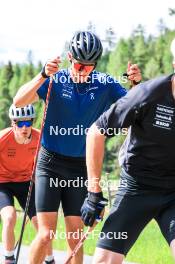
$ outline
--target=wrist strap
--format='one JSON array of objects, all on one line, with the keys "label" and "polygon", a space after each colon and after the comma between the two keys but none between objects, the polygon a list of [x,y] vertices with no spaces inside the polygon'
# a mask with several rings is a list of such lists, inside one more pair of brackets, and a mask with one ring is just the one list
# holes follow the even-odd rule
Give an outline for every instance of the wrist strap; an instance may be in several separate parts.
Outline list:
[{"label": "wrist strap", "polygon": [[45,64],[42,69],[41,72],[42,77],[45,78],[50,78],[48,77],[50,76],[46,75],[45,68],[46,64]]},{"label": "wrist strap", "polygon": [[103,195],[102,192],[97,193],[89,192],[88,193],[88,200],[94,203],[97,203],[103,199]]}]

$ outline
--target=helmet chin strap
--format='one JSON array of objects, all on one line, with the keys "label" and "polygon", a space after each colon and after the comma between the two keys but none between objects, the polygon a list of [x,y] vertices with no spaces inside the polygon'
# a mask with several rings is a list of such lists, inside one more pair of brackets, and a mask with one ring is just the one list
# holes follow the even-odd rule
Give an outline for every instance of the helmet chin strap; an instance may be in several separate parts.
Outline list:
[{"label": "helmet chin strap", "polygon": [[28,138],[29,140],[31,138],[32,134],[31,132]]}]

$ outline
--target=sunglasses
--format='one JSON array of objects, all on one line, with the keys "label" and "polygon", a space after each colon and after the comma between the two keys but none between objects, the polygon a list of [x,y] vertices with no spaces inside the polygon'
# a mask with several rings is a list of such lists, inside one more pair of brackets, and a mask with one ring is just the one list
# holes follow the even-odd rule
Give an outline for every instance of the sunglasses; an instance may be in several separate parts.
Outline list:
[{"label": "sunglasses", "polygon": [[32,126],[33,122],[33,120],[23,120],[21,121],[15,121],[15,124],[19,127],[17,128],[22,128],[23,126],[30,127]]},{"label": "sunglasses", "polygon": [[85,70],[87,72],[92,71],[96,65],[95,63],[93,64],[84,64],[72,61],[73,64],[75,69],[78,71],[82,71]]}]

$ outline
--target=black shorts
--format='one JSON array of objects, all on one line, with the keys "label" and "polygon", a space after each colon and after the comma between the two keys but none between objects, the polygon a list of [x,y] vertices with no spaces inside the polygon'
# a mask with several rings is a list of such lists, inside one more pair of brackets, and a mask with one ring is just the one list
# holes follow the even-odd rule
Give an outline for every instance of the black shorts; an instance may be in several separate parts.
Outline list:
[{"label": "black shorts", "polygon": [[[26,203],[30,181],[26,181],[28,182],[16,182],[0,183],[0,210],[5,207],[8,206],[14,206],[14,198],[15,196],[23,210],[24,211]],[[28,215],[31,220],[33,216],[36,216],[35,199],[35,187],[33,184],[33,187],[30,202],[29,204]]]},{"label": "black shorts", "polygon": [[154,218],[158,224],[163,235],[168,243],[169,245],[174,238],[175,240],[175,190],[164,191],[152,190],[148,190],[140,188],[137,192],[135,190],[133,196],[131,193],[123,192],[119,192],[116,196],[114,203],[109,215],[106,220],[102,229],[97,246],[98,247],[112,251],[121,254],[126,255],[137,239],[139,235],[146,225]]},{"label": "black shorts", "polygon": [[37,165],[36,174],[36,208],[37,212],[57,212],[59,208],[61,201],[63,211],[65,216],[81,216],[80,210],[86,196],[87,192],[86,182],[87,178],[87,172],[85,160],[84,158],[76,158],[68,157],[56,154],[49,151],[42,147],[41,148],[39,154]]}]

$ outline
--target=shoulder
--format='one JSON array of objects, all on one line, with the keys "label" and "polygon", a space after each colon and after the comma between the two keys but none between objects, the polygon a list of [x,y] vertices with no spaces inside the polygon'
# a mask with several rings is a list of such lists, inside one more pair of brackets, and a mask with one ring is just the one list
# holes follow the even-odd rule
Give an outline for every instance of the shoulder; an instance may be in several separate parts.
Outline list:
[{"label": "shoulder", "polygon": [[[69,75],[70,77],[69,70],[67,69],[63,69],[59,70],[55,75],[54,73],[53,80],[54,85],[57,84],[63,83],[67,81],[66,80],[70,78]],[[43,87],[43,89],[48,88],[49,82],[50,82],[50,78],[51,77],[47,78],[43,84],[42,84],[38,90],[39,93],[42,89]]]},{"label": "shoulder", "polygon": [[38,139],[40,135],[40,130],[35,128],[32,128],[32,136],[33,136]]},{"label": "shoulder", "polygon": [[95,70],[91,73],[90,77],[91,76],[92,81],[95,80],[99,81],[101,83],[106,83],[106,81],[109,77],[108,78],[109,75],[105,73],[96,71]]},{"label": "shoulder", "polygon": [[171,87],[171,76],[160,76],[162,77],[155,78],[144,82],[139,84],[132,88],[122,100],[127,101],[128,99],[131,105],[135,105],[140,104],[138,105],[143,105],[154,102],[160,98],[165,96],[168,90],[169,89],[166,89]]},{"label": "shoulder", "polygon": [[92,74],[92,80],[98,85],[104,88],[109,95],[112,100],[112,102],[114,102],[120,98],[120,97],[125,96],[127,92],[126,90],[119,82],[116,78],[106,73],[99,72],[95,71],[93,71]]},{"label": "shoulder", "polygon": [[120,87],[119,81],[110,75],[106,73],[95,71],[94,71],[90,74],[91,82],[94,83],[99,84],[110,87],[111,86],[117,86],[119,85]]},{"label": "shoulder", "polygon": [[91,75],[92,80],[96,80],[100,82],[101,83],[110,85],[111,84],[120,85],[119,80],[118,80],[114,77],[107,73],[100,72],[96,71],[93,71]]},{"label": "shoulder", "polygon": [[[168,87],[171,85],[172,74],[168,76],[163,76],[152,79],[144,82],[138,85],[137,84],[138,88],[136,89],[141,88],[142,93],[146,93],[145,92],[149,95],[153,94],[157,92],[161,95],[162,92],[166,92]],[[134,89],[131,90],[135,90],[135,87]]]},{"label": "shoulder", "polygon": [[0,131],[0,139],[1,139],[6,136],[10,134],[12,131],[12,127],[8,127],[10,128],[6,128]]}]

